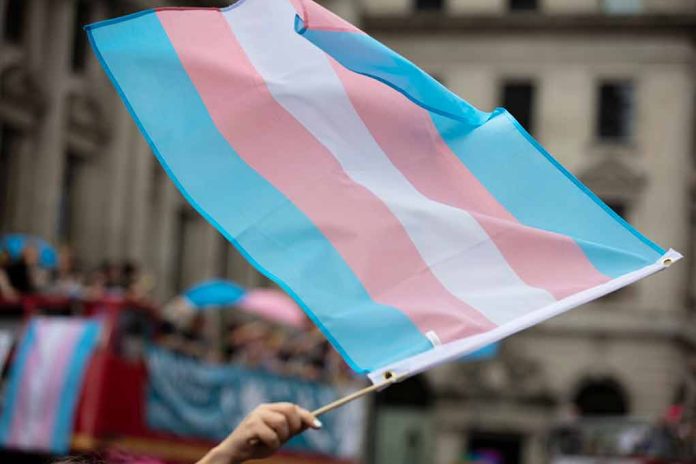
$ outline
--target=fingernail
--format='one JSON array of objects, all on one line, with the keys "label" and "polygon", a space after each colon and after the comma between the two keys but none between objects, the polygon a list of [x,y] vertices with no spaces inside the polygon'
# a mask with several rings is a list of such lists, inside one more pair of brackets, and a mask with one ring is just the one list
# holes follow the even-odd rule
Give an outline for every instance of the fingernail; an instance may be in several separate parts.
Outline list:
[{"label": "fingernail", "polygon": [[314,427],[317,428],[321,428],[323,424],[322,423],[322,422],[317,419],[314,419],[313,424]]}]

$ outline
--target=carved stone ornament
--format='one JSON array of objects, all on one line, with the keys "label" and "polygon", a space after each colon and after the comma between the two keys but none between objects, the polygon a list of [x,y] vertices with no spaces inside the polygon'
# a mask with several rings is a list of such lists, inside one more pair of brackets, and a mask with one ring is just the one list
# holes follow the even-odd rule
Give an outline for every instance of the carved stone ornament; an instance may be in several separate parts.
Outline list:
[{"label": "carved stone ornament", "polygon": [[25,68],[19,64],[15,64],[5,69],[0,77],[0,99],[6,107],[10,107],[15,111],[24,113],[24,116],[35,120],[39,118],[46,108],[47,100],[44,92],[35,76]]},{"label": "carved stone ornament", "polygon": [[107,140],[109,132],[104,117],[103,112],[98,100],[87,94],[73,94],[68,97],[68,130],[71,137],[77,137],[99,145]]},{"label": "carved stone ornament", "polygon": [[630,200],[638,196],[646,184],[646,176],[630,164],[617,157],[606,157],[588,169],[580,176],[580,180],[588,187],[599,196],[605,199],[615,199]]},{"label": "carved stone ornament", "polygon": [[542,363],[527,357],[523,357],[518,354],[507,353],[502,356],[488,361],[479,361],[461,365],[454,377],[454,384],[447,389],[450,393],[460,397],[490,399],[495,398],[516,401],[528,401],[549,403],[553,402],[553,396],[550,391]]}]

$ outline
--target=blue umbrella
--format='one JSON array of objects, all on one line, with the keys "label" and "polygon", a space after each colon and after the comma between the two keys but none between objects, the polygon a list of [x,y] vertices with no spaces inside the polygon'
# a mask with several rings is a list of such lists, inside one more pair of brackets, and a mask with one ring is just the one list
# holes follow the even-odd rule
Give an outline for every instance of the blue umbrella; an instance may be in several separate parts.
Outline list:
[{"label": "blue umbrella", "polygon": [[225,280],[216,279],[199,283],[185,291],[183,295],[190,303],[193,308],[198,309],[206,309],[218,307],[230,306],[235,304],[244,296],[246,292],[244,288],[234,282]]},{"label": "blue umbrella", "polygon": [[39,254],[39,263],[42,267],[51,269],[57,267],[58,255],[54,247],[44,240],[37,237],[25,234],[6,234],[0,240],[0,249],[7,252],[11,259],[16,259],[20,258],[24,250],[30,246],[34,246],[37,250]]}]

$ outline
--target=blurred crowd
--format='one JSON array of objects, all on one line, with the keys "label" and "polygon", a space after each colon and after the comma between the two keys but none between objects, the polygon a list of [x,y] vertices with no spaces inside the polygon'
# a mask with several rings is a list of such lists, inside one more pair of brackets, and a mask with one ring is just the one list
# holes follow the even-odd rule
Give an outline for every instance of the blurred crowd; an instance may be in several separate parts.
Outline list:
[{"label": "blurred crowd", "polygon": [[300,377],[307,380],[340,383],[351,379],[351,372],[338,353],[333,349],[319,330],[309,322],[302,328],[292,327],[266,320],[258,316],[233,307],[229,308],[198,311],[183,324],[170,316],[166,311],[157,338],[157,344],[183,355],[215,364],[234,364],[283,376]]},{"label": "blurred crowd", "polygon": [[[0,251],[0,304],[18,305],[26,295],[63,299],[71,304],[67,314],[80,314],[79,303],[100,301],[106,298],[127,301],[133,309],[124,311],[120,329],[123,333],[124,350],[132,352],[130,356],[141,356],[145,345],[152,342],[186,356],[217,364],[231,363],[286,376],[300,377],[307,380],[336,383],[351,380],[351,372],[342,359],[310,321],[301,328],[287,326],[269,321],[233,307],[201,311],[181,307],[181,297],[163,306],[156,305],[150,296],[154,281],[132,262],[116,263],[106,262],[89,272],[83,271],[69,248],[64,247],[58,250],[55,269],[47,269],[41,265],[36,247],[26,246],[20,255],[13,257],[6,251]],[[150,319],[154,311],[149,311],[145,321],[139,308],[154,308],[155,324]]]},{"label": "blurred crowd", "polygon": [[39,294],[74,299],[94,300],[109,297],[121,297],[136,301],[148,301],[151,288],[151,279],[142,274],[138,266],[130,262],[119,263],[105,262],[95,269],[87,273],[83,272],[77,264],[72,252],[68,247],[59,248],[57,263],[54,269],[48,269],[40,263],[39,252],[36,247],[29,245],[16,257],[11,256],[6,250],[0,250],[0,300],[7,302],[17,301],[23,296]]}]

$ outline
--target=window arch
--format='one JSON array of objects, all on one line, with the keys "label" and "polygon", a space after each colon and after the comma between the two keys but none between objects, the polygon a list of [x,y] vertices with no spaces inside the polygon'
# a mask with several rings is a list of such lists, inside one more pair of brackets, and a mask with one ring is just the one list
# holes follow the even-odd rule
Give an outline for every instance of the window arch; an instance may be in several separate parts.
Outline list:
[{"label": "window arch", "polygon": [[609,377],[600,377],[586,380],[582,382],[574,397],[573,402],[577,408],[578,412],[581,416],[619,416],[628,414],[630,409],[629,399],[627,393],[620,383]]}]

